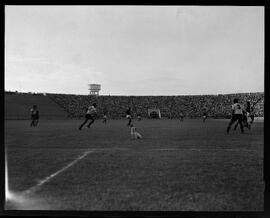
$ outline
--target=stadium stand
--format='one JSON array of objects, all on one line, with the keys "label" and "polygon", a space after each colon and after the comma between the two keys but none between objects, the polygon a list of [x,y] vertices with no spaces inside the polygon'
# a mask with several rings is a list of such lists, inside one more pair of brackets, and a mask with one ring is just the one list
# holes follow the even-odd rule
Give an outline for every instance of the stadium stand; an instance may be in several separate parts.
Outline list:
[{"label": "stadium stand", "polygon": [[5,92],[5,119],[29,119],[29,110],[33,104],[37,104],[39,107],[41,118],[56,119],[54,118],[60,119],[68,117],[73,118],[77,118],[84,117],[86,111],[89,105],[96,102],[98,106],[98,118],[102,118],[104,110],[108,111],[108,117],[111,119],[125,118],[125,111],[129,105],[132,109],[133,116],[139,114],[144,118],[148,117],[148,108],[155,108],[160,109],[161,115],[164,118],[178,118],[181,111],[185,117],[193,118],[202,117],[203,112],[207,112],[208,116],[214,118],[229,118],[231,114],[231,106],[233,98],[239,98],[240,102],[244,103],[248,100],[251,101],[251,105],[261,98],[263,99],[255,105],[255,117],[264,117],[264,92],[250,93],[245,93],[218,95],[193,95],[179,96],[107,96],[103,95],[99,96],[83,95],[57,94],[46,94],[46,96],[39,94],[34,95],[25,93]]},{"label": "stadium stand", "polygon": [[239,98],[241,102],[245,103],[247,100],[251,101],[251,105],[261,98],[263,99],[255,106],[255,117],[264,117],[264,93],[258,93],[245,93],[221,95],[208,95],[186,96],[100,96],[78,95],[50,94],[48,96],[67,111],[69,112],[72,117],[83,117],[88,106],[95,102],[98,104],[98,117],[102,117],[103,110],[106,109],[110,118],[116,119],[125,117],[125,111],[128,105],[130,106],[134,115],[139,114],[143,117],[148,117],[147,110],[150,108],[156,108],[160,109],[162,117],[173,118],[179,118],[180,111],[187,117],[194,118],[202,116],[203,112],[207,112],[208,116],[214,118],[229,118],[231,114],[231,106],[233,98]]},{"label": "stadium stand", "polygon": [[33,105],[37,105],[40,115],[40,119],[65,119],[68,115],[68,113],[63,109],[59,107],[59,105],[54,102],[49,98],[48,97],[41,94],[16,93],[6,92],[5,95],[5,119],[30,119],[30,110]]}]

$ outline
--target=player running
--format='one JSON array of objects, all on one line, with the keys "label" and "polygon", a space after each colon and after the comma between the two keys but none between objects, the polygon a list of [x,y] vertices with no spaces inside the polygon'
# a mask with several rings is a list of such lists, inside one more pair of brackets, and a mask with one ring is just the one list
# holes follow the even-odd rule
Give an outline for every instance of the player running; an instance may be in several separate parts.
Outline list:
[{"label": "player running", "polygon": [[39,112],[36,105],[32,105],[34,106],[30,109],[31,115],[31,121],[30,126],[33,127],[31,126],[37,127],[37,125],[39,121]]},{"label": "player running", "polygon": [[90,105],[86,113],[85,117],[85,121],[80,125],[79,130],[81,130],[84,125],[89,121],[87,120],[91,120],[89,124],[87,126],[89,129],[90,127],[95,120],[97,114],[96,107],[97,107],[96,103],[93,103],[91,107]]},{"label": "player running", "polygon": [[240,125],[241,133],[244,133],[243,125],[242,121],[243,117],[243,107],[239,102],[238,104],[238,99],[236,98],[233,100],[234,104],[232,106],[232,117],[228,125],[227,130],[227,134],[228,134],[232,125],[235,121],[238,121]]},{"label": "player running", "polygon": [[126,117],[129,121],[127,125],[128,126],[130,126],[132,121],[131,113],[131,109],[129,106],[126,112]]}]

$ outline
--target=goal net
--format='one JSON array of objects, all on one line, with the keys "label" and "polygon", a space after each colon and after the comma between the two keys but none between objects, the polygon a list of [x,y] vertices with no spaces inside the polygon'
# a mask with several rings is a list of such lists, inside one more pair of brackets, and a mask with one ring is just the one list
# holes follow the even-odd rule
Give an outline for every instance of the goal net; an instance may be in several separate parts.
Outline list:
[{"label": "goal net", "polygon": [[161,116],[160,109],[148,109],[148,117],[151,118],[161,119]]}]

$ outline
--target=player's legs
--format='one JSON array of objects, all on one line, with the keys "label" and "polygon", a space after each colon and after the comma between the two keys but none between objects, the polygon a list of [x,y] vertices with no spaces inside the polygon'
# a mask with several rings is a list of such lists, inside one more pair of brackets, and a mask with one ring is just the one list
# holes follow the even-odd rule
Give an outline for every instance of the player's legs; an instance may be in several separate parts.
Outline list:
[{"label": "player's legs", "polygon": [[247,127],[247,116],[243,115],[242,118],[242,122],[244,127]]},{"label": "player's legs", "polygon": [[35,126],[35,121],[36,120],[32,119],[30,124],[31,128],[33,126]]},{"label": "player's legs", "polygon": [[249,129],[250,131],[251,127],[250,124],[248,122],[248,117],[245,115],[243,115],[242,119],[243,127],[245,127]]},{"label": "player's legs", "polygon": [[79,129],[80,131],[85,124],[86,124],[89,119],[89,118],[86,117],[83,123],[80,125]]},{"label": "player's legs", "polygon": [[[228,125],[227,129],[227,133],[229,133],[230,129],[233,124],[237,119],[237,116],[235,115],[233,115]],[[242,123],[241,124],[242,126]]]},{"label": "player's legs", "polygon": [[236,130],[238,126],[239,122],[236,122],[235,127],[234,125],[234,130]]},{"label": "player's legs", "polygon": [[254,121],[254,115],[250,115],[251,120],[250,123],[251,125]]},{"label": "player's legs", "polygon": [[39,120],[37,118],[35,121],[35,126],[36,128],[39,122]]},{"label": "player's legs", "polygon": [[140,133],[136,132],[135,133],[135,138],[138,139],[142,139],[142,137]]},{"label": "player's legs", "polygon": [[135,135],[132,131],[131,135],[131,139],[135,139]]},{"label": "player's legs", "polygon": [[243,116],[242,115],[238,115],[240,116],[237,116],[238,121],[240,125],[241,133],[244,133],[244,127],[242,122],[243,122],[242,118],[243,120]]},{"label": "player's legs", "polygon": [[91,118],[90,120],[91,120],[89,124],[88,123],[87,127],[90,128],[90,126],[94,123],[95,119]]}]

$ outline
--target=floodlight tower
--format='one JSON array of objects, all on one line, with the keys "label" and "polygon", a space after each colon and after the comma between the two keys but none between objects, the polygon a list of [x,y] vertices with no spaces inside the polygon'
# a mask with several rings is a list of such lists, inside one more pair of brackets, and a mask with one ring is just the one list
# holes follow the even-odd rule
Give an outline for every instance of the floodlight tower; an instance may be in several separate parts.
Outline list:
[{"label": "floodlight tower", "polygon": [[99,95],[99,91],[101,90],[101,85],[99,84],[88,84],[90,92],[89,95]]}]

